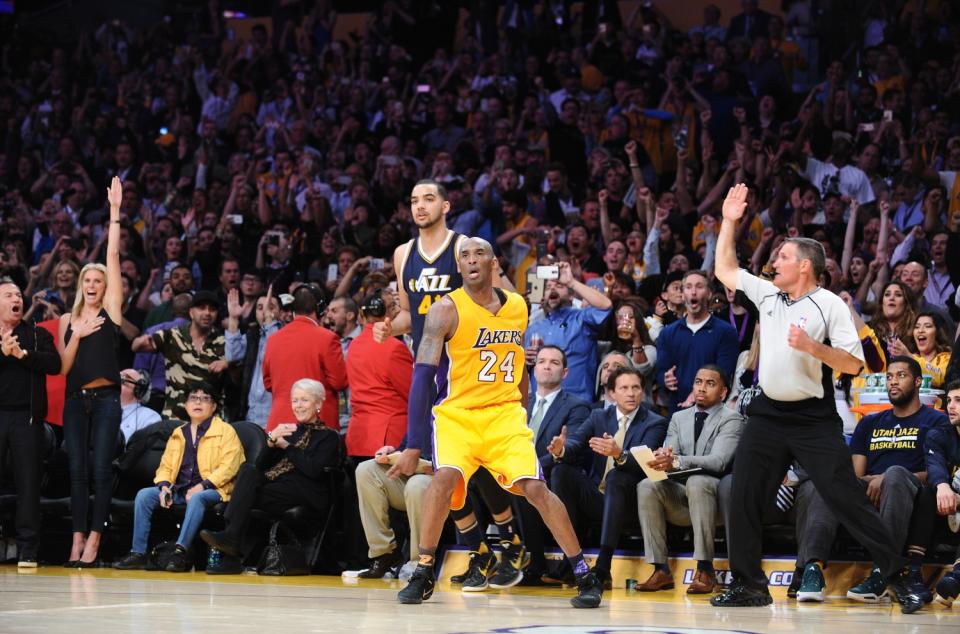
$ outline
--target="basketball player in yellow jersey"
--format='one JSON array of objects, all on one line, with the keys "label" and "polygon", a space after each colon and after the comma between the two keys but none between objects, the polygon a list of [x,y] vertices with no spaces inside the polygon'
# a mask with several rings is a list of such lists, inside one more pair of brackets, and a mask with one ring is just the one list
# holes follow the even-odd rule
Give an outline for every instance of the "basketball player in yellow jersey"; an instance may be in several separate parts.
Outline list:
[{"label": "basketball player in yellow jersey", "polygon": [[463,239],[457,257],[464,285],[432,305],[428,313],[415,367],[408,410],[408,445],[395,468],[406,475],[413,474],[420,456],[419,439],[424,437],[429,405],[430,384],[435,381],[439,366],[447,378],[445,391],[434,410],[434,477],[425,494],[421,513],[420,560],[406,587],[397,595],[401,603],[418,604],[432,596],[434,585],[434,557],[448,509],[463,507],[468,479],[481,466],[486,468],[503,488],[525,496],[538,511],[568,558],[577,578],[578,595],[570,601],[575,608],[590,608],[600,606],[603,584],[587,567],[574,530],[562,502],[548,489],[542,478],[531,432],[526,423],[527,378],[524,359],[523,336],[528,321],[525,301],[515,293],[494,288],[492,280],[498,268],[491,245],[480,238]]}]

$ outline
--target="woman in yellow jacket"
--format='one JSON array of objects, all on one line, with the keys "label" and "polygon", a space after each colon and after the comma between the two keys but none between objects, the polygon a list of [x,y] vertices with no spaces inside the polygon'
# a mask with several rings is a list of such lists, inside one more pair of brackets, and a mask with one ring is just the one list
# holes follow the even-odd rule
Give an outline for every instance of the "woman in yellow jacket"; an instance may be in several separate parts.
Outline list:
[{"label": "woman in yellow jacket", "polygon": [[143,489],[136,495],[132,549],[124,558],[114,564],[115,568],[123,570],[142,569],[146,567],[148,541],[153,513],[158,507],[169,508],[174,503],[187,505],[175,549],[163,568],[169,572],[188,572],[191,567],[187,552],[200,528],[207,508],[229,499],[238,470],[245,459],[243,448],[234,428],[215,415],[218,394],[208,383],[198,382],[189,389],[186,409],[191,421],[174,430],[168,441],[154,480],[156,486]]}]

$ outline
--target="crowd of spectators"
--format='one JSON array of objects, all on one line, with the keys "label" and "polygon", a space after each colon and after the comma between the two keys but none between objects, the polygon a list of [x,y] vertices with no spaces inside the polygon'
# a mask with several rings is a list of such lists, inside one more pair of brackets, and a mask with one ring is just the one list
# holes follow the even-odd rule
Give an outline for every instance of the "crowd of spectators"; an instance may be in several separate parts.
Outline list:
[{"label": "crowd of spectators", "polygon": [[[827,257],[821,285],[845,298],[864,345],[865,374],[885,374],[890,359],[914,358],[934,389],[960,378],[960,126],[960,15],[951,1],[883,0],[865,4],[861,27],[849,24],[850,48],[830,59],[821,33],[832,16],[807,0],[785,0],[776,14],[745,0],[735,16],[706,4],[696,27],[679,30],[654,3],[571,2],[383,3],[355,30],[335,38],[338,16],[328,0],[288,2],[244,32],[211,0],[206,9],[139,27],[114,19],[68,41],[11,29],[0,55],[0,271],[24,291],[24,319],[51,330],[75,305],[82,266],[106,260],[110,220],[105,187],[115,175],[122,183],[119,247],[122,276],[122,323],[116,324],[116,355],[125,386],[145,376],[154,394],[141,400],[166,418],[188,420],[190,385],[199,380],[220,400],[216,413],[226,421],[252,420],[269,432],[300,419],[288,396],[296,380],[315,379],[326,389],[314,418],[345,435],[351,456],[369,458],[377,447],[398,445],[403,432],[377,391],[390,390],[386,403],[402,411],[410,355],[392,348],[380,357],[402,371],[374,377],[377,354],[365,333],[377,319],[360,310],[379,291],[392,312],[393,251],[416,235],[408,198],[415,182],[427,178],[442,184],[449,202],[448,227],[495,244],[505,276],[531,300],[531,323],[525,342],[536,395],[538,354],[555,347],[563,356],[562,390],[601,410],[617,402],[617,368],[634,368],[646,416],[670,415],[696,404],[704,367],[731,402],[754,385],[759,349],[756,307],[713,277],[721,201],[734,182],[749,187],[747,211],[735,234],[741,266],[764,276],[786,237],[809,237],[821,243]],[[858,377],[836,376],[837,402],[848,436],[855,432]],[[538,442],[538,453],[564,452],[557,428]],[[49,420],[62,421],[63,392],[51,386]],[[588,470],[603,487],[610,467],[599,460]],[[586,446],[592,426],[567,439],[568,449]],[[558,279],[538,280],[537,266],[557,265]],[[610,514],[592,502],[586,516]],[[351,363],[351,343],[364,353]]]}]

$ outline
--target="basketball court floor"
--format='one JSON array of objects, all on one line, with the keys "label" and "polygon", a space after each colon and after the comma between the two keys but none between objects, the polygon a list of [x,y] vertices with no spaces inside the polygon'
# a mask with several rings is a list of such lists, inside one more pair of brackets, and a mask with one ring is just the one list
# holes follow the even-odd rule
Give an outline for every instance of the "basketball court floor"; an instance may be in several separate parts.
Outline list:
[{"label": "basketball court floor", "polygon": [[[448,558],[434,597],[420,606],[398,605],[395,596],[403,582],[359,580],[325,576],[270,578],[246,575],[213,577],[200,573],[117,572],[106,568],[90,571],[45,567],[22,573],[13,566],[0,566],[0,634],[19,632],[106,634],[116,632],[343,632],[348,631],[465,633],[568,634],[583,632],[706,632],[795,632],[856,634],[901,632],[957,634],[960,630],[960,603],[950,610],[935,602],[917,614],[905,616],[891,603],[864,605],[836,597],[823,604],[799,604],[785,597],[785,587],[772,587],[775,604],[766,608],[714,609],[705,597],[687,597],[682,589],[648,594],[618,589],[605,593],[603,605],[597,610],[575,610],[568,605],[573,589],[514,588],[508,591],[463,594],[446,581],[452,567]],[[839,595],[828,583],[828,595]]]}]

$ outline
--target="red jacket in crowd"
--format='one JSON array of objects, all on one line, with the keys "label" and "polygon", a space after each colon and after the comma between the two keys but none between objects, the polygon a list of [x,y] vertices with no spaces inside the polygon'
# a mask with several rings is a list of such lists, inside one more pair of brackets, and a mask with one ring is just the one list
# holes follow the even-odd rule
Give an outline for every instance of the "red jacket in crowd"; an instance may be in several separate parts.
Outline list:
[{"label": "red jacket in crowd", "polygon": [[[65,400],[66,380],[66,376],[62,374],[46,375],[47,413],[46,420],[51,423],[59,426],[63,426],[63,412]],[[56,343],[59,336],[59,318],[38,322],[38,326],[48,331],[52,336]]]},{"label": "red jacket in crowd", "polygon": [[414,360],[410,350],[400,341],[392,337],[381,344],[376,343],[372,335],[373,324],[367,324],[360,335],[350,344],[346,362],[350,391],[351,416],[346,437],[347,455],[366,457],[373,456],[377,450],[386,445],[399,446],[407,429],[407,408]]},{"label": "red jacket in crowd", "polygon": [[266,429],[271,432],[278,424],[296,422],[290,402],[290,394],[293,384],[300,379],[309,378],[320,381],[325,386],[326,396],[319,417],[326,426],[339,431],[338,410],[338,391],[347,387],[347,377],[342,350],[338,336],[309,317],[299,315],[267,341],[262,368],[264,387],[272,393],[272,406]]}]

